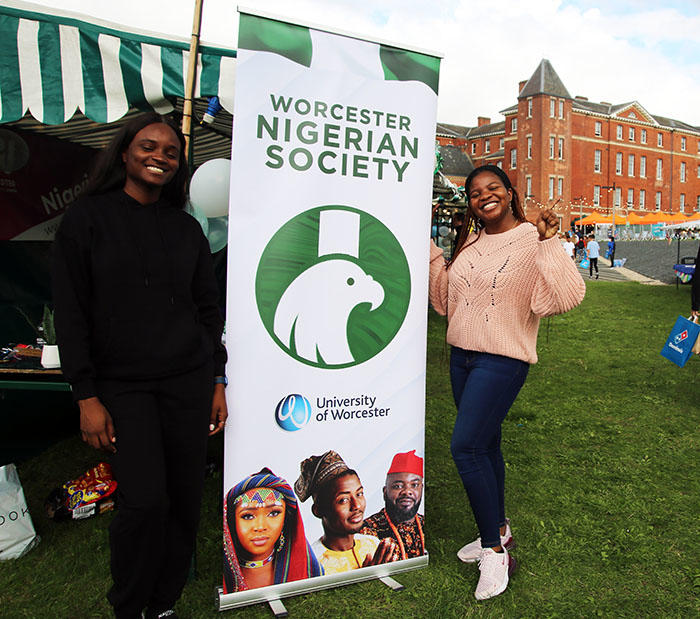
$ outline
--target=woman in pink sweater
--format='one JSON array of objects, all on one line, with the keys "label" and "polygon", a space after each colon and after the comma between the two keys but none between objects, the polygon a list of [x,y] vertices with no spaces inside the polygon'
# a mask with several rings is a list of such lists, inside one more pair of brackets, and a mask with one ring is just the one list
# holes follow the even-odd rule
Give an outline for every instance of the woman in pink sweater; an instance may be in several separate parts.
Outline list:
[{"label": "woman in pink sweater", "polygon": [[502,422],[525,381],[530,364],[537,362],[536,343],[540,318],[568,311],[580,303],[585,293],[585,284],[557,238],[558,218],[547,208],[540,212],[536,225],[527,222],[516,191],[505,173],[496,166],[486,165],[475,169],[466,179],[465,186],[469,204],[466,221],[451,260],[446,264],[441,250],[433,244],[431,248],[430,277],[430,299],[435,311],[448,317],[447,341],[451,346],[450,372],[453,392],[458,412],[451,443],[452,455],[466,490],[480,534],[479,538],[459,550],[458,557],[465,562],[479,562],[481,574],[474,596],[481,601],[504,592],[516,561],[507,552],[514,544],[504,506],[504,464],[500,447]]}]

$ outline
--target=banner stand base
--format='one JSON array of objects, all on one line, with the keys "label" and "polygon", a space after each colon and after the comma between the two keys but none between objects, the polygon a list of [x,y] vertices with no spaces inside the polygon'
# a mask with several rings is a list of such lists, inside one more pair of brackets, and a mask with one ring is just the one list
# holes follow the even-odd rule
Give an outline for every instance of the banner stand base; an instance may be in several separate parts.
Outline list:
[{"label": "banner stand base", "polygon": [[357,570],[327,575],[296,581],[271,585],[266,587],[225,594],[222,587],[216,587],[215,592],[219,612],[258,603],[268,603],[275,616],[283,617],[288,615],[277,615],[275,610],[277,606],[287,612],[280,600],[284,598],[360,582],[372,580],[379,580],[396,592],[405,588],[391,576],[399,573],[427,567],[429,563],[429,555],[411,558],[397,562],[368,567]]},{"label": "banner stand base", "polygon": [[377,579],[390,588],[394,591],[402,591],[406,588],[402,584],[398,582],[390,576],[382,576]]},{"label": "banner stand base", "polygon": [[281,600],[278,599],[268,600],[269,606],[273,613],[275,618],[279,618],[288,617],[289,613],[284,605]]}]

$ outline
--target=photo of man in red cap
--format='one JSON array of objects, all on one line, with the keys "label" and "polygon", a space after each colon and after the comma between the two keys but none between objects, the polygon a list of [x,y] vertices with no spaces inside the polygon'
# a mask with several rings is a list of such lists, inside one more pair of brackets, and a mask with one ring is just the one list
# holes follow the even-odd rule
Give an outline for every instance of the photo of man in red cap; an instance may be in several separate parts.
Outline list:
[{"label": "photo of man in red cap", "polygon": [[395,454],[387,474],[383,494],[386,506],[380,511],[365,520],[361,533],[374,536],[380,539],[391,538],[397,543],[397,559],[405,559],[425,555],[424,524],[424,517],[417,513],[422,499],[423,487],[423,458],[415,455],[415,449],[408,452]]}]

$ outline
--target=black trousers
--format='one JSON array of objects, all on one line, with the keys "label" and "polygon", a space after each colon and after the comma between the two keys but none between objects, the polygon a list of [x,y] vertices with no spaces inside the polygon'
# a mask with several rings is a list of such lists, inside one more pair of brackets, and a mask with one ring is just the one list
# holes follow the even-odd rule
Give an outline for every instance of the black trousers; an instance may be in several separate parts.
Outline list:
[{"label": "black trousers", "polygon": [[599,272],[598,265],[598,258],[596,257],[594,258],[589,258],[589,275],[592,276],[593,271],[594,267],[597,274]]},{"label": "black trousers", "polygon": [[117,450],[111,461],[117,484],[118,509],[109,529],[113,585],[107,596],[118,618],[138,617],[145,607],[160,610],[172,608],[182,592],[188,575],[195,544],[203,489],[209,420],[213,393],[213,365],[209,363],[195,371],[157,380],[132,381],[98,380],[98,395],[114,420]]}]

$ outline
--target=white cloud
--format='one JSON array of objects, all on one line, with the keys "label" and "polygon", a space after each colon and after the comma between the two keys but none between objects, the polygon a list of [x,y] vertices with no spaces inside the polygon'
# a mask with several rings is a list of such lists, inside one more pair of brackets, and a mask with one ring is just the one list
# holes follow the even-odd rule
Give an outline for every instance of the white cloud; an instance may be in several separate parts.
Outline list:
[{"label": "white cloud", "polygon": [[[437,0],[431,3],[417,0],[255,0],[249,4],[260,10],[443,53],[438,116],[444,122],[473,125],[478,115],[490,116],[494,121],[501,119],[498,111],[516,102],[518,81],[529,78],[542,58],[548,58],[571,94],[617,103],[638,100],[649,112],[700,125],[700,54],[682,54],[682,47],[693,49],[699,44],[700,10],[687,3],[663,9],[651,2],[593,2],[581,0],[564,3],[559,0],[498,0]],[[193,0],[152,0],[146,5],[140,0],[91,0],[44,0],[44,5],[59,6],[96,13],[106,19],[188,37],[191,29]],[[237,17],[233,0],[204,0],[202,40],[236,47]]]}]

